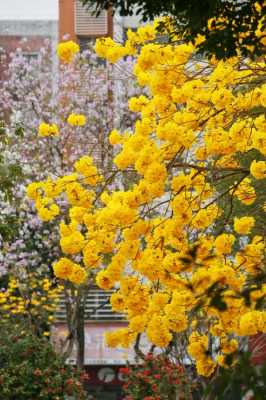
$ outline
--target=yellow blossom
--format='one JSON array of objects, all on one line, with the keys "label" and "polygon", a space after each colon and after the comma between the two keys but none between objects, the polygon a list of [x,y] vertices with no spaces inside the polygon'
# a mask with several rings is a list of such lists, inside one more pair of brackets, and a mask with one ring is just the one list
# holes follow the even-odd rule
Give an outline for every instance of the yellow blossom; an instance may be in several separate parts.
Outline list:
[{"label": "yellow blossom", "polygon": [[74,57],[80,50],[80,49],[78,44],[70,40],[71,41],[67,41],[59,43],[57,47],[57,54],[61,61],[68,63],[72,61]]},{"label": "yellow blossom", "polygon": [[43,137],[52,136],[58,136],[59,134],[58,128],[56,124],[50,124],[42,122],[39,126],[39,132],[38,130],[39,136]]},{"label": "yellow blossom", "polygon": [[53,264],[53,269],[55,274],[58,278],[65,279],[69,278],[72,272],[74,263],[70,260],[66,258],[61,258],[60,260]]},{"label": "yellow blossom", "polygon": [[247,216],[239,218],[234,218],[234,230],[238,233],[242,235],[243,234],[249,234],[255,223],[255,221],[254,217],[250,217]]},{"label": "yellow blossom", "polygon": [[69,115],[67,121],[69,125],[74,126],[84,126],[86,123],[86,117],[84,115],[80,114],[77,114],[73,113]]},{"label": "yellow blossom", "polygon": [[266,177],[266,162],[264,161],[258,161],[254,160],[251,164],[250,168],[250,172],[254,178],[259,179],[265,179]]},{"label": "yellow blossom", "polygon": [[235,241],[235,237],[231,234],[220,234],[215,240],[215,244],[216,250],[218,254],[230,254],[232,250],[232,246]]}]

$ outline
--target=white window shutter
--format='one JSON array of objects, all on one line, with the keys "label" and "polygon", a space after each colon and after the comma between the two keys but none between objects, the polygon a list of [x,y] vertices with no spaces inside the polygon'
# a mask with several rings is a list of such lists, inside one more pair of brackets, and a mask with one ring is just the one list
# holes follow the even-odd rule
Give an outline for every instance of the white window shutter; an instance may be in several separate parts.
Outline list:
[{"label": "white window shutter", "polygon": [[90,14],[90,9],[83,7],[82,3],[78,0],[76,0],[75,5],[75,32],[77,36],[100,36],[108,34],[108,15],[107,11],[102,11],[98,17],[92,16]]}]

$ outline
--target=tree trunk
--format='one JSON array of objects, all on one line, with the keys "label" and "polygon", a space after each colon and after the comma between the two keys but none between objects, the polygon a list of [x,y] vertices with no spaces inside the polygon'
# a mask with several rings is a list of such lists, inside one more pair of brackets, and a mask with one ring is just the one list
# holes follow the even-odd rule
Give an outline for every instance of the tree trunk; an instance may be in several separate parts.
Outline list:
[{"label": "tree trunk", "polygon": [[78,305],[77,316],[76,334],[77,344],[77,368],[83,369],[82,368],[84,367],[85,359],[85,322],[84,318],[86,305],[86,301],[87,295],[86,291],[82,293],[80,297],[80,301]]}]

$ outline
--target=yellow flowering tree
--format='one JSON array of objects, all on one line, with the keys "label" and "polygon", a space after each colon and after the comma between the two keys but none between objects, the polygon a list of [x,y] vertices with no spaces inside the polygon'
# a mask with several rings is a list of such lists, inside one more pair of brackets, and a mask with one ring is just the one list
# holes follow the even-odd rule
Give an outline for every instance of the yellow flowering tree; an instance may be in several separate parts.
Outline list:
[{"label": "yellow flowering tree", "polygon": [[[195,48],[203,38],[197,37],[195,45],[182,43],[179,37],[170,44],[164,43],[171,30],[170,21],[162,40],[157,41],[156,24],[139,28],[137,32],[129,31],[124,45],[115,43],[111,38],[99,39],[96,44],[96,53],[113,63],[126,56],[136,56],[134,71],[139,85],[145,88],[148,95],[130,98],[129,109],[138,116],[133,132],[111,131],[109,139],[116,150],[112,170],[104,175],[96,169],[91,157],[85,156],[75,163],[73,174],[46,182],[32,183],[28,189],[29,196],[34,200],[39,211],[41,206],[49,210],[49,218],[53,218],[52,207],[58,207],[57,201],[62,195],[70,205],[67,219],[60,226],[61,239],[60,243],[64,256],[53,265],[55,275],[63,281],[70,281],[79,288],[95,277],[97,285],[103,289],[118,288],[111,298],[112,310],[124,313],[128,321],[127,327],[106,335],[108,345],[126,347],[135,342],[137,348],[144,333],[153,345],[171,352],[185,341],[188,355],[195,361],[198,374],[209,377],[219,365],[225,366],[231,363],[237,351],[241,338],[266,331],[266,314],[264,310],[266,283],[264,251],[265,245],[265,230],[253,231],[258,222],[252,204],[261,214],[265,213],[265,191],[259,190],[265,183],[266,128],[265,111],[266,104],[265,63],[261,60],[250,61],[239,56],[223,61],[195,58]],[[125,173],[135,177],[129,187],[114,191],[114,185]],[[223,198],[230,198],[229,211],[220,205]],[[240,217],[237,211],[241,204],[245,211]],[[222,192],[218,186],[221,182],[223,186]]]},{"label": "yellow flowering tree", "polygon": [[16,330],[19,335],[22,329],[26,332],[30,332],[35,335],[39,336],[41,335],[46,336],[50,336],[50,325],[53,320],[60,294],[63,288],[62,286],[55,286],[53,282],[37,273],[33,272],[29,273],[25,273],[24,276],[7,276],[7,282],[5,282],[4,276],[1,277],[0,290],[0,308],[1,328],[8,326]]}]

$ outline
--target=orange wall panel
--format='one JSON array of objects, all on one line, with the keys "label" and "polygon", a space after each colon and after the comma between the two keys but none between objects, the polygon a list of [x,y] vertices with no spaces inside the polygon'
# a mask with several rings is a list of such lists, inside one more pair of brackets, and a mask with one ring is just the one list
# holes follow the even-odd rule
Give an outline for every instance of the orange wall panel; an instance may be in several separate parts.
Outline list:
[{"label": "orange wall panel", "polygon": [[75,1],[73,0],[59,0],[59,40],[63,40],[62,39],[65,34],[69,34],[70,35],[70,39],[74,41],[78,41],[75,32],[75,7],[74,5]]}]

